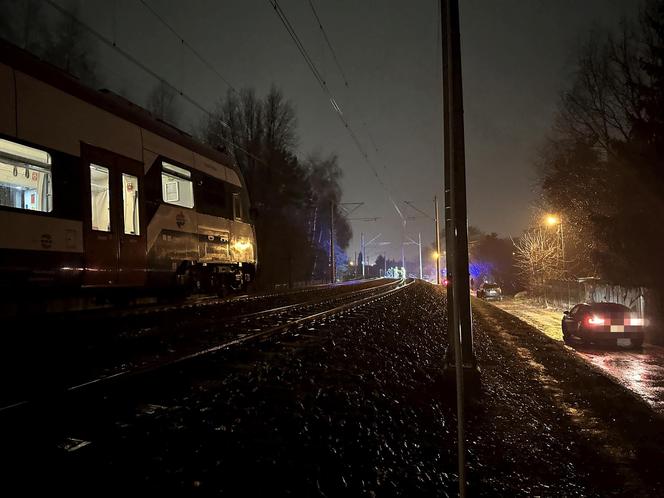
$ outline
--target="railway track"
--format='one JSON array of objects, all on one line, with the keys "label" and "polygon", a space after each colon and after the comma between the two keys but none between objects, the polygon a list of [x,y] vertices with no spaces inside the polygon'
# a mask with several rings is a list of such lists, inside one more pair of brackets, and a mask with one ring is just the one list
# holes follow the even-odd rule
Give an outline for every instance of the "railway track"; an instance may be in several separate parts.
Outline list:
[{"label": "railway track", "polygon": [[[182,298],[152,295],[136,296],[130,300],[131,304],[119,306],[110,304],[90,304],[91,296],[79,298],[86,303],[82,306],[75,297],[65,298],[54,307],[50,304],[44,305],[46,311],[42,313],[54,318],[79,319],[125,318],[135,316],[149,315],[166,312],[203,309],[211,307],[236,303],[247,303],[276,298],[295,296],[323,289],[330,289],[342,287],[349,285],[365,284],[377,279],[357,280],[335,283],[316,284],[293,289],[269,291],[221,297],[215,294],[200,294]],[[0,308],[5,315],[11,318],[21,318],[20,308]],[[161,297],[166,297],[168,302],[158,302]]]},{"label": "railway track", "polygon": [[0,417],[28,409],[33,405],[38,405],[44,398],[51,399],[55,396],[81,396],[109,389],[115,389],[145,376],[185,366],[224,350],[270,339],[308,325],[361,307],[367,304],[384,298],[410,285],[412,281],[392,281],[387,283],[357,290],[335,296],[322,297],[302,302],[234,316],[220,323],[215,317],[199,319],[192,324],[203,329],[198,341],[179,348],[170,355],[163,355],[131,363],[123,368],[92,377],[82,382],[71,383],[38,396],[28,396],[0,407]]}]

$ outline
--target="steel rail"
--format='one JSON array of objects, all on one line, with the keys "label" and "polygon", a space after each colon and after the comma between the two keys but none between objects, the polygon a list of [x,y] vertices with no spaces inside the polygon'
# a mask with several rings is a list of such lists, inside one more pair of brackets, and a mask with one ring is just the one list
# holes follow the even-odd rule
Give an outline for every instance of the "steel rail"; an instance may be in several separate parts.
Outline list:
[{"label": "steel rail", "polygon": [[266,315],[268,316],[278,314],[282,312],[297,308],[304,308],[321,304],[330,301],[339,301],[350,298],[356,295],[374,292],[377,290],[391,286],[399,285],[400,281],[393,281],[377,286],[360,289],[338,296],[330,296],[311,300],[300,303],[291,304],[265,310],[258,311],[230,317],[233,321],[250,319]]},{"label": "steel rail", "polygon": [[[384,298],[411,285],[414,280],[408,282],[401,280],[357,291],[334,298],[327,298],[316,304],[324,304],[330,301],[342,301],[360,294],[371,293],[371,295],[347,302],[322,311],[318,311],[309,315],[291,320],[284,323],[251,333],[235,337],[210,347],[163,362],[156,362],[141,367],[133,368],[98,377],[84,382],[63,388],[60,392],[65,395],[82,393],[86,390],[103,385],[139,377],[154,372],[167,369],[206,356],[210,355],[228,348],[260,340],[265,340],[277,335],[285,333],[294,328],[300,328],[305,324],[321,320]],[[27,399],[0,407],[0,414],[22,407],[26,407],[38,399]],[[386,287],[395,287],[378,293],[376,291]],[[305,306],[302,303],[286,307]],[[263,310],[268,313],[275,310]],[[307,303],[306,306],[311,306],[315,304]]]}]

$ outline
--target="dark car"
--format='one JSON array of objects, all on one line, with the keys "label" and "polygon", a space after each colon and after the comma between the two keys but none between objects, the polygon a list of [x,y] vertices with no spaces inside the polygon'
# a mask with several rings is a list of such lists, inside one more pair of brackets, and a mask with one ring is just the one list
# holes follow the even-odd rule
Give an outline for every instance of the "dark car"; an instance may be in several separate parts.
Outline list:
[{"label": "dark car", "polygon": [[501,289],[499,285],[494,283],[482,283],[476,293],[477,297],[487,300],[494,299],[498,300],[502,300],[502,293]]},{"label": "dark car", "polygon": [[575,337],[585,342],[600,342],[604,341],[611,342],[620,346],[628,346],[641,347],[644,339],[644,320],[624,305],[613,303],[595,303],[589,304],[584,303],[575,305],[570,311],[565,311],[562,321],[562,330],[564,341],[569,344]]}]

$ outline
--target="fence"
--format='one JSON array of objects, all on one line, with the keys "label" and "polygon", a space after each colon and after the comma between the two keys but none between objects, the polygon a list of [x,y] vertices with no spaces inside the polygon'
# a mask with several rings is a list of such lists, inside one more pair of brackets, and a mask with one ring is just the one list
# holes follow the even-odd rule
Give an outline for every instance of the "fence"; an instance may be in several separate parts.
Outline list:
[{"label": "fence", "polygon": [[546,307],[559,309],[563,310],[568,309],[580,302],[586,301],[586,297],[585,290],[582,284],[576,281],[550,280],[543,284],[535,286],[531,289],[532,297],[540,304]]}]

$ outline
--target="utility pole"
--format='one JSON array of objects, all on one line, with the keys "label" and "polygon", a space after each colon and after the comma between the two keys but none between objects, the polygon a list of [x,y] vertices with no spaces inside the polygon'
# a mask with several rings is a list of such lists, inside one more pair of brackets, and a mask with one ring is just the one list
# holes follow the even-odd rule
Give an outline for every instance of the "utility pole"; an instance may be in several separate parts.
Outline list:
[{"label": "utility pole", "polygon": [[[435,222],[435,229],[436,251],[438,255],[436,259],[436,267],[438,275],[436,281],[440,285],[439,257],[440,253],[439,234],[438,216],[437,197],[435,197],[434,200],[435,216],[433,217],[423,210],[418,208],[412,202],[404,201],[405,205],[406,204],[416,211],[420,213],[425,217]],[[422,259],[421,252],[422,248],[421,241],[421,233],[418,233],[419,242],[416,242],[406,236],[413,244],[418,244],[420,251],[420,280],[423,276],[422,267]],[[404,226],[407,219],[416,219],[418,218],[406,217],[404,220]]]},{"label": "utility pole", "polygon": [[334,235],[334,203],[332,200],[330,203],[330,282],[334,284],[336,279],[335,278],[336,274],[335,263]]},{"label": "utility pole", "polygon": [[[465,380],[471,381],[473,387],[479,387],[479,374],[474,356],[470,299],[468,256],[466,193],[462,76],[458,0],[441,0],[441,7],[443,71],[444,123],[445,173],[445,186],[446,220],[449,206],[450,222],[446,235],[448,267],[452,266],[452,321],[448,322],[453,338],[457,401],[459,492],[461,498],[466,497],[466,489],[464,409],[465,398],[464,389]],[[454,251],[450,255],[450,247]]]},{"label": "utility pole", "polygon": [[362,277],[364,280],[365,276],[365,260],[366,256],[365,251],[364,237],[364,233],[362,231],[361,233],[361,244],[362,264]]},{"label": "utility pole", "polygon": [[440,246],[439,223],[439,216],[437,196],[434,197],[435,219],[435,231],[436,253],[436,281],[437,285],[440,285]]},{"label": "utility pole", "polygon": [[442,68],[443,98],[443,130],[444,152],[444,208],[443,212],[445,227],[446,267],[446,275],[447,283],[446,287],[447,305],[448,341],[449,345],[447,349],[445,361],[448,369],[454,363],[454,355],[456,342],[454,325],[454,295],[452,283],[454,279],[454,246],[455,232],[452,220],[451,199],[451,148],[450,143],[449,96],[448,65],[449,67],[448,40],[448,0],[441,0],[441,14]]},{"label": "utility pole", "polygon": [[419,256],[419,277],[421,281],[423,277],[422,262],[422,249],[421,234],[422,233],[418,232],[418,236]]},{"label": "utility pole", "polygon": [[402,240],[401,244],[402,262],[402,267],[404,274],[404,278],[406,277],[405,256],[404,246],[405,242],[405,237],[406,221],[404,218],[402,225]]},{"label": "utility pole", "polygon": [[447,55],[446,73],[447,93],[446,117],[448,122],[449,147],[448,151],[449,167],[450,208],[452,230],[447,237],[453,241],[453,288],[454,304],[453,309],[458,313],[458,319],[453,322],[461,334],[463,367],[476,369],[473,347],[471,319],[468,259],[467,218],[465,167],[465,156],[462,83],[458,0],[446,0],[447,9],[446,46],[443,53]]},{"label": "utility pole", "polygon": [[566,275],[565,254],[564,239],[563,224],[563,220],[561,215],[560,220],[560,228],[561,250],[561,272],[564,279]]}]

